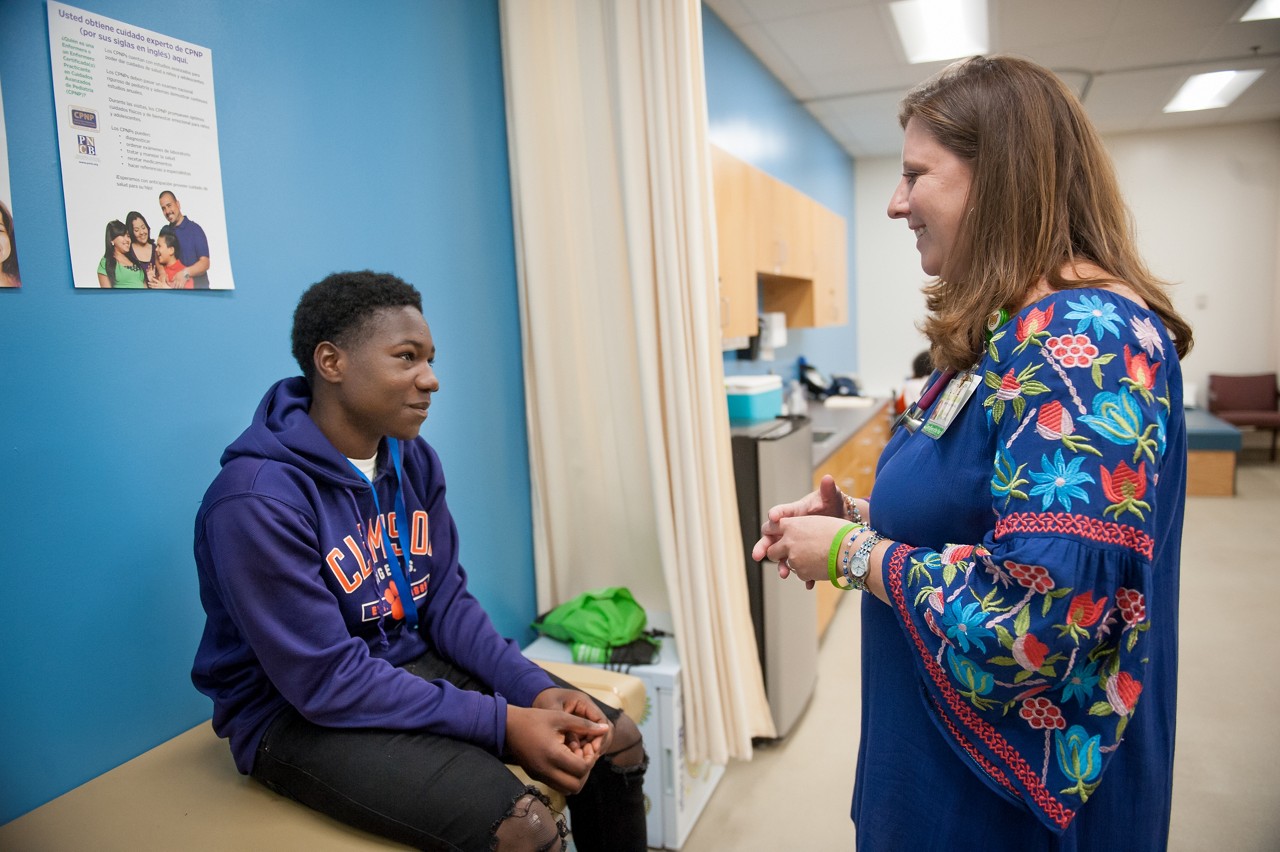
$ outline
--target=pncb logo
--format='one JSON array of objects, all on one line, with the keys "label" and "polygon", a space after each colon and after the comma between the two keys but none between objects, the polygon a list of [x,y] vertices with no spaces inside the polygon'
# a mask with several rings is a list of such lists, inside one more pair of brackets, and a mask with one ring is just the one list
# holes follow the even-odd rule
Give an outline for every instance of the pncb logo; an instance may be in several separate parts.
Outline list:
[{"label": "pncb logo", "polygon": [[78,154],[82,156],[97,156],[95,137],[82,134],[77,134],[77,146]]}]

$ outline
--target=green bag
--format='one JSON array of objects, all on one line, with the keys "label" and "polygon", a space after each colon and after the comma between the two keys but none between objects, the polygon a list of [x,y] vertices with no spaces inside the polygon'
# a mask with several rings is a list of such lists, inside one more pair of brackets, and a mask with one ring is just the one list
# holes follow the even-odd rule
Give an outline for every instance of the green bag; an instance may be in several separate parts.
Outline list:
[{"label": "green bag", "polygon": [[540,616],[533,622],[532,627],[544,635],[570,644],[574,661],[580,663],[617,663],[640,664],[651,662],[660,644],[644,632],[648,616],[626,587],[611,587],[584,593]]}]

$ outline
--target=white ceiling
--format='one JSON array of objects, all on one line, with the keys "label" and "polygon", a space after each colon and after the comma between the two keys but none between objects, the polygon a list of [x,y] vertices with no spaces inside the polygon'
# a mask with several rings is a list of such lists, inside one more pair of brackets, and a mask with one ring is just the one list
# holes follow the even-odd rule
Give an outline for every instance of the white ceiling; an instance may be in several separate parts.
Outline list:
[{"label": "white ceiling", "polygon": [[[1239,18],[1252,0],[988,0],[991,53],[1009,53],[1028,57],[1055,70],[1083,99],[1087,110],[1101,133],[1118,133],[1280,119],[1280,20],[1239,23]],[[906,90],[948,63],[907,63],[886,0],[704,0],[714,12],[853,157],[899,155],[902,135],[896,119],[897,104]],[[1189,74],[1230,69],[1264,69],[1265,74],[1227,108],[1170,114],[1160,112]]]}]

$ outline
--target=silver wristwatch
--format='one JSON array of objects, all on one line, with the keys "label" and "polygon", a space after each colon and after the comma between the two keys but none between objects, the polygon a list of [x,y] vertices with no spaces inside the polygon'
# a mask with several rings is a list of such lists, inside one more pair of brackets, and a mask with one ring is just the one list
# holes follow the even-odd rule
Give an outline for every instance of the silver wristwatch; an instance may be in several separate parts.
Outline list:
[{"label": "silver wristwatch", "polygon": [[869,573],[869,559],[873,549],[880,542],[884,540],[880,535],[873,531],[869,531],[869,533],[854,553],[849,568],[849,577],[852,590],[867,591],[867,577]]}]

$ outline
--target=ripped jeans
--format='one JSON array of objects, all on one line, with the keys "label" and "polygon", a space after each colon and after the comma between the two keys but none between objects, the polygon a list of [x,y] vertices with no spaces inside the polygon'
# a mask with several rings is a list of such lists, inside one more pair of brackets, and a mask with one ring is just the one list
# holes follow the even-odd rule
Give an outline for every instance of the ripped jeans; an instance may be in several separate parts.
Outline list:
[{"label": "ripped jeans", "polygon": [[[350,825],[420,849],[435,850],[491,850],[494,829],[529,790],[494,754],[469,743],[424,732],[363,728],[344,729],[315,726],[290,707],[274,718],[257,750],[252,776],[270,789]],[[642,852],[646,847],[643,778],[647,760],[634,767],[614,767],[607,757],[599,759],[581,793],[567,797],[577,852]],[[488,692],[479,682],[430,651],[402,668],[428,680],[444,679],[461,688]],[[611,720],[621,711],[596,702]],[[559,686],[573,687],[553,676]]]}]

